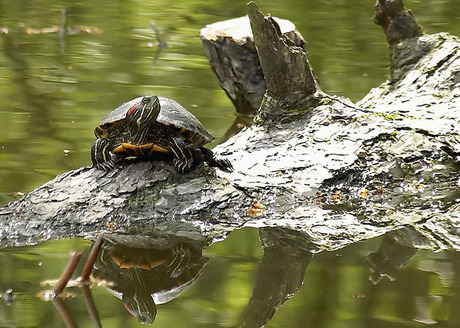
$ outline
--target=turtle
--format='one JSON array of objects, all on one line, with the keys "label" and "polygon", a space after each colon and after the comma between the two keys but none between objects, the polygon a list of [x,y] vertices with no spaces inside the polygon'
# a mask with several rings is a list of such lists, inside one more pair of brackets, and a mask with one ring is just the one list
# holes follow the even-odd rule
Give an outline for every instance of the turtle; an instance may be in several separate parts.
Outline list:
[{"label": "turtle", "polygon": [[140,235],[111,235],[105,237],[92,271],[92,276],[95,281],[106,282],[105,289],[123,301],[125,307],[131,315],[135,316],[140,323],[152,324],[156,318],[157,310],[157,305],[169,302],[190,288],[198,279],[211,257],[202,253],[202,248],[193,241],[172,236],[167,239],[163,238],[155,239]]},{"label": "turtle", "polygon": [[96,138],[91,147],[91,157],[94,168],[107,171],[115,168],[116,164],[126,157],[161,157],[161,154],[168,154],[173,156],[173,164],[177,171],[182,173],[189,171],[200,163],[205,162],[210,166],[219,168],[224,171],[231,172],[233,168],[229,160],[216,158],[212,151],[202,146],[209,143],[215,139],[195,116],[173,99],[153,95],[135,98],[119,106],[104,117],[99,123],[94,131]]}]

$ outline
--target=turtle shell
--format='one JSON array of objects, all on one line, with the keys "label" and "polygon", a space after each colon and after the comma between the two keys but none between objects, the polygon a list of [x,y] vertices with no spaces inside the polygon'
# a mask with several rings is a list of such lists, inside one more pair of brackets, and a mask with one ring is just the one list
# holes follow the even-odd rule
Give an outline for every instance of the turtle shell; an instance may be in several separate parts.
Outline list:
[{"label": "turtle shell", "polygon": [[[160,112],[157,118],[157,122],[165,125],[175,127],[184,139],[192,143],[198,147],[202,146],[214,140],[214,137],[207,131],[199,120],[191,113],[176,101],[165,97],[158,97],[160,102]],[[136,104],[142,101],[143,97],[138,97],[119,106],[103,118],[99,124],[99,127],[106,129],[115,123],[119,123],[125,120],[129,109]]]},{"label": "turtle shell", "polygon": [[102,245],[92,271],[93,278],[102,282],[110,282],[103,285],[108,291],[125,302],[131,301],[136,304],[135,311],[131,311],[133,307],[127,306],[128,311],[135,316],[143,323],[152,323],[156,315],[156,305],[166,303],[177,297],[192,286],[201,274],[211,257],[202,253],[203,245],[200,241],[184,237],[166,234],[165,235],[157,234],[151,236],[142,235],[114,234],[104,236]]}]

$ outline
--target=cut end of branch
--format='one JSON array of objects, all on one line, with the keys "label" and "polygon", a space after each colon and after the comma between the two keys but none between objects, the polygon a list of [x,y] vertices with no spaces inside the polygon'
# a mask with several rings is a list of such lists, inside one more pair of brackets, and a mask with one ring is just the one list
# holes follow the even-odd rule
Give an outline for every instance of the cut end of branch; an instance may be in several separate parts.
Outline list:
[{"label": "cut end of branch", "polygon": [[[248,16],[212,23],[201,29],[200,36],[204,52],[214,73],[218,79],[221,86],[225,91],[233,103],[238,113],[245,115],[253,115],[257,113],[263,98],[266,88],[265,80],[260,64],[258,55],[254,44],[250,21]],[[303,38],[291,21],[275,17],[273,18],[279,26],[282,34],[286,35],[293,40],[296,46],[303,47],[305,43]]]}]

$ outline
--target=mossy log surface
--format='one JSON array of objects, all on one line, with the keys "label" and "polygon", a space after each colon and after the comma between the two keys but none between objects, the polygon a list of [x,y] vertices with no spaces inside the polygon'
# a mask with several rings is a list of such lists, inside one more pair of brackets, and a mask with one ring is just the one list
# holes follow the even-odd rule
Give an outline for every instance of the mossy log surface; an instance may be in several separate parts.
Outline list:
[{"label": "mossy log surface", "polygon": [[0,208],[0,241],[3,246],[32,244],[49,239],[82,237],[93,238],[101,232],[126,232],[147,234],[155,230],[174,231],[175,227],[205,236],[211,241],[223,239],[233,229],[248,226],[291,230],[306,241],[311,252],[335,249],[409,225],[425,236],[428,247],[460,249],[460,176],[460,64],[459,39],[445,33],[404,38],[391,44],[392,78],[371,92],[356,105],[347,99],[328,95],[321,92],[312,74],[305,52],[281,35],[274,19],[265,16],[250,2],[248,9],[255,43],[267,84],[266,92],[254,124],[214,149],[217,154],[230,159],[235,169],[234,173],[224,173],[204,166],[186,174],[178,174],[169,163],[146,161],[121,165],[111,172],[103,172],[87,167],[62,174],[31,192],[23,198]]}]

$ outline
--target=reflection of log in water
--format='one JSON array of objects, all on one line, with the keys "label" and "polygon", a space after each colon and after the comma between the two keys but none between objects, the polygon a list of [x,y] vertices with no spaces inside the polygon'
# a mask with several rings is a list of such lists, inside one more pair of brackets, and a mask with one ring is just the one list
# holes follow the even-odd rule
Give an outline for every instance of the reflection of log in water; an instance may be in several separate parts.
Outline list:
[{"label": "reflection of log in water", "polygon": [[248,328],[264,326],[273,316],[276,310],[279,306],[297,293],[302,286],[307,268],[313,255],[310,251],[311,245],[307,236],[301,233],[290,230],[275,228],[261,228],[259,232],[260,237],[264,251],[264,255],[260,264],[256,282],[253,291],[251,298],[245,312],[243,326]]},{"label": "reflection of log in water", "polygon": [[61,25],[48,28],[40,28],[38,29],[29,27],[25,29],[25,34],[42,34],[57,33],[59,37],[61,49],[61,53],[65,55],[66,49],[66,40],[67,36],[72,35],[77,35],[82,33],[93,34],[101,34],[105,32],[97,27],[68,26],[67,11],[66,9],[61,9]]},{"label": "reflection of log in water", "polygon": [[368,261],[370,265],[370,269],[371,273],[369,278],[373,284],[378,284],[383,277],[386,276],[392,281],[396,279],[397,271],[406,265],[415,254],[417,253],[418,247],[428,244],[428,240],[424,239],[422,235],[409,227],[393,232],[388,233],[383,237],[382,242],[378,251],[368,255]]}]

